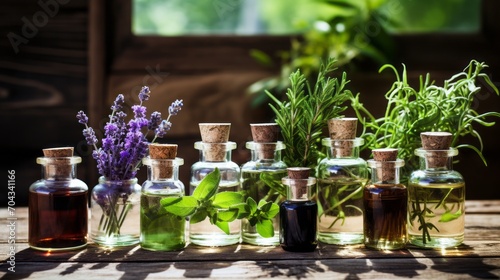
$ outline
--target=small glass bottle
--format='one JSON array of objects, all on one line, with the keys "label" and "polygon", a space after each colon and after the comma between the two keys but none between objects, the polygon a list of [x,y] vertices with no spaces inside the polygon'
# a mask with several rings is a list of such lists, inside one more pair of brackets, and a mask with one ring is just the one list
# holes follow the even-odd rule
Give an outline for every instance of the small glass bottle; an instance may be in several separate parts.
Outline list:
[{"label": "small glass bottle", "polygon": [[43,149],[44,157],[37,158],[37,163],[42,165],[42,179],[35,182],[29,187],[29,232],[28,241],[31,248],[44,251],[57,251],[79,249],[87,246],[88,218],[88,187],[84,182],[76,178],[76,165],[81,162],[81,158],[73,155],[73,148],[70,147]]},{"label": "small glass bottle", "polygon": [[461,174],[452,169],[452,158],[458,154],[458,150],[450,147],[452,139],[452,134],[447,132],[421,132],[422,148],[415,149],[415,154],[420,157],[420,169],[411,173],[408,186],[408,205],[409,217],[408,226],[409,242],[414,245],[425,248],[445,248],[458,246],[464,241],[465,208],[465,183]]},{"label": "small glass bottle", "polygon": [[[217,193],[228,191],[237,192],[240,184],[240,168],[235,162],[231,161],[231,151],[236,149],[236,143],[228,141],[230,125],[229,123],[200,123],[200,128],[202,141],[195,142],[194,147],[200,151],[200,160],[191,166],[190,193],[191,195],[197,186],[198,186],[205,176],[212,172],[217,168],[219,169],[221,178]],[[240,242],[241,236],[241,223],[238,219],[229,223],[229,234],[227,234],[215,225],[210,223],[210,220],[207,218],[201,222],[190,224],[189,233],[189,237],[190,243],[202,246],[223,246],[236,244]]]},{"label": "small glass bottle", "polygon": [[372,170],[371,175],[371,183],[364,188],[364,245],[368,248],[382,250],[402,249],[406,246],[407,238],[407,191],[406,186],[400,183],[400,168],[404,165],[404,161],[397,158],[398,149],[376,149],[372,151],[375,159],[366,161]]},{"label": "small glass bottle", "polygon": [[284,250],[294,252],[313,252],[317,246],[317,220],[318,206],[311,198],[311,189],[316,185],[316,179],[313,177],[309,177],[310,168],[288,168],[288,177],[283,177],[282,182],[287,188],[287,200],[280,204],[280,245]]},{"label": "small glass bottle", "polygon": [[140,242],[141,248],[154,251],[171,251],[180,250],[184,248],[186,244],[185,218],[182,218],[165,211],[161,204],[161,200],[166,197],[180,197],[184,196],[185,190],[184,184],[178,179],[179,168],[185,161],[181,158],[176,158],[177,145],[169,144],[149,144],[150,156],[143,159],[143,164],[148,168],[148,178],[142,185],[140,226],[141,230],[140,237]]},{"label": "small glass bottle", "polygon": [[319,207],[318,218],[318,240],[324,243],[340,245],[357,244],[363,243],[363,190],[368,178],[368,169],[366,161],[359,157],[359,148],[363,143],[363,139],[355,138],[357,122],[356,118],[329,119],[330,138],[323,138],[322,143],[327,149],[327,156],[318,163],[317,186],[315,197]]},{"label": "small glass bottle", "polygon": [[[247,142],[246,146],[251,152],[251,160],[241,166],[241,188],[244,193],[244,200],[250,197],[258,203],[261,199],[279,204],[286,199],[286,189],[280,180],[287,175],[286,165],[281,159],[281,151],[286,147],[281,141],[277,141],[278,135],[278,125],[273,123],[264,123],[262,124],[251,124],[252,135],[254,141]],[[254,245],[266,246],[279,245],[279,214],[273,219],[274,237],[263,237],[257,232],[256,227],[251,225],[247,219],[242,219],[242,242]]]}]

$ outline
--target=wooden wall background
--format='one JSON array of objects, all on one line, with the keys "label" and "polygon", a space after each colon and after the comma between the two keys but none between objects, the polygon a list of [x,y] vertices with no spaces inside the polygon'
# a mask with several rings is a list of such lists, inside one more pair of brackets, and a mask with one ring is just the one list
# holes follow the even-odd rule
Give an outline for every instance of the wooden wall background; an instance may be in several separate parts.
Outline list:
[{"label": "wooden wall background", "polygon": [[[2,170],[16,170],[16,203],[27,206],[27,190],[29,185],[40,178],[40,168],[35,162],[35,158],[42,155],[42,148],[61,146],[73,146],[84,162],[78,166],[78,177],[85,180],[91,188],[96,182],[95,166],[81,135],[82,126],[76,121],[75,113],[82,109],[89,113],[93,127],[99,127],[108,112],[109,104],[119,92],[134,96],[148,74],[148,68],[169,74],[159,81],[152,78],[147,82],[163,100],[152,105],[151,111],[157,109],[166,112],[166,108],[174,98],[185,99],[185,109],[177,119],[168,142],[180,144],[179,156],[185,158],[185,165],[181,167],[181,180],[188,186],[190,165],[199,158],[192,144],[200,139],[196,131],[198,122],[235,121],[232,139],[239,145],[234,154],[235,161],[241,164],[248,160],[248,151],[243,147],[250,134],[247,124],[251,121],[267,121],[269,117],[267,109],[253,109],[245,105],[249,98],[241,97],[247,84],[278,70],[261,68],[245,55],[250,47],[259,47],[262,39],[224,41],[217,39],[204,44],[195,39],[138,38],[131,35],[125,15],[130,12],[130,2],[122,0],[105,1],[99,0],[46,0],[45,3],[57,3],[57,10],[52,17],[36,1],[20,0],[1,0],[0,6],[0,109]],[[500,60],[498,55],[500,32],[500,22],[495,14],[499,4],[491,0],[484,0],[485,4],[487,27],[480,36],[472,38],[443,39],[438,36],[424,36],[420,38],[397,37],[398,46],[397,63],[404,62],[410,70],[410,75],[414,80],[428,71],[438,82],[461,70],[472,57],[490,64],[491,77],[500,87]],[[487,168],[472,152],[461,152],[460,159],[462,163],[455,168],[466,177],[468,199],[485,199],[500,198],[495,175],[500,169],[500,149],[496,135],[500,135],[500,124],[493,128],[480,128],[485,146],[484,152],[489,164]],[[363,93],[364,102],[376,113],[382,111],[385,104],[382,96],[390,86],[393,77],[375,73],[371,70],[349,73],[352,91]],[[28,39],[28,43],[19,45],[19,52],[15,52],[8,38],[10,32],[22,36],[26,19],[33,23],[33,16],[40,26]],[[500,97],[485,93],[478,102],[481,110],[500,111]],[[265,45],[265,50],[270,53],[287,45],[287,41],[282,38]],[[7,206],[6,189],[2,188],[0,198],[0,207]],[[223,102],[217,107],[198,106],[203,99],[210,104],[217,100]],[[217,64],[209,62],[211,56],[221,57]],[[141,179],[145,178],[144,169],[140,174]],[[207,108],[212,109],[210,114],[206,113]],[[43,13],[48,15],[45,23]]]}]

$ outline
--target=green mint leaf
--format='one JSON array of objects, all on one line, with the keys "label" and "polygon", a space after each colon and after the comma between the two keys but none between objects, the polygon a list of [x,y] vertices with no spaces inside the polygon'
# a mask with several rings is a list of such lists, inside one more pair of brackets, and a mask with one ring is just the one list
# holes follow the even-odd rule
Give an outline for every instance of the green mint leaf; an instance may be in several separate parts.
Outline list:
[{"label": "green mint leaf", "polygon": [[258,208],[257,204],[253,198],[249,197],[248,196],[246,203],[247,201],[247,203],[250,208],[250,213],[254,213],[256,212]]},{"label": "green mint leaf", "polygon": [[230,233],[229,227],[229,223],[227,222],[218,222],[218,221],[214,224],[227,234],[229,235]]},{"label": "green mint leaf", "polygon": [[257,232],[263,237],[267,238],[275,236],[274,235],[274,230],[272,221],[268,220],[263,220],[258,222],[257,221],[256,228]]},{"label": "green mint leaf", "polygon": [[258,207],[259,207],[262,212],[266,212],[269,211],[273,203],[272,202],[272,201],[267,202],[264,200],[260,200],[259,203]]},{"label": "green mint leaf", "polygon": [[182,200],[182,197],[164,197],[166,198],[162,198],[160,201],[161,206],[168,206],[175,203],[180,202],[178,201]]},{"label": "green mint leaf", "polygon": [[160,201],[166,211],[175,215],[182,217],[186,217],[194,213],[198,206],[198,201],[194,198],[190,196],[185,196],[180,199],[171,199],[170,197],[164,198]]},{"label": "green mint leaf", "polygon": [[237,218],[238,214],[238,210],[236,209],[231,209],[229,210],[219,211],[217,217],[217,221],[220,222],[231,222],[235,220]]},{"label": "green mint leaf", "polygon": [[262,214],[265,218],[270,219],[274,218],[279,212],[279,207],[276,203],[272,203],[270,209],[266,212],[262,213],[261,216]]},{"label": "green mint leaf", "polygon": [[215,169],[204,177],[200,183],[195,189],[193,192],[192,196],[198,200],[201,201],[206,201],[216,194],[220,181],[220,172],[218,168],[216,167]]},{"label": "green mint leaf", "polygon": [[243,201],[243,197],[241,193],[235,192],[221,192],[216,194],[212,203],[213,206],[219,208],[228,208]]},{"label": "green mint leaf", "polygon": [[240,219],[248,217],[250,213],[250,208],[246,203],[242,202],[242,203],[235,204],[229,207],[229,209],[235,209],[239,212],[238,213],[237,219]]},{"label": "green mint leaf", "polygon": [[208,215],[208,213],[205,208],[200,208],[191,216],[190,221],[190,223],[193,224],[200,222],[204,220],[205,220]]}]

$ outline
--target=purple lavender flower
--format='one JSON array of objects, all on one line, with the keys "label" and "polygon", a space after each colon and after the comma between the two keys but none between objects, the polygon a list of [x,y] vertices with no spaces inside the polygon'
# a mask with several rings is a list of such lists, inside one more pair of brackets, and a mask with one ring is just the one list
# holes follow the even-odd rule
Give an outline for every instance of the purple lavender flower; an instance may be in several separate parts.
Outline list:
[{"label": "purple lavender flower", "polygon": [[141,102],[141,103],[149,99],[150,95],[150,90],[148,86],[143,86],[140,92],[139,93],[139,98]]},{"label": "purple lavender flower", "polygon": [[177,100],[173,102],[172,103],[168,108],[169,114],[170,115],[177,115],[178,113],[182,108],[183,104],[183,100]]},{"label": "purple lavender flower", "polygon": [[150,131],[154,131],[158,128],[161,123],[162,119],[161,117],[161,113],[156,111],[152,113],[150,119],[148,123],[148,130]]},{"label": "purple lavender flower", "polygon": [[116,98],[112,106],[111,105],[111,109],[113,112],[117,111],[121,111],[123,107],[124,101],[124,96],[121,94],[119,94]]},{"label": "purple lavender flower", "polygon": [[163,137],[171,128],[172,124],[168,119],[173,115],[177,115],[183,105],[182,100],[176,100],[170,105],[168,118],[163,121],[160,112],[153,112],[148,120],[146,113],[146,107],[141,104],[150,98],[150,87],[144,86],[139,93],[140,104],[131,106],[134,116],[126,122],[127,114],[123,112],[124,102],[124,96],[119,94],[111,107],[112,111],[108,121],[104,127],[104,135],[102,139],[101,147],[97,148],[98,139],[94,130],[87,126],[88,118],[82,110],[77,113],[77,118],[80,123],[86,125],[83,134],[88,144],[94,146],[93,156],[97,163],[97,167],[100,174],[110,180],[126,180],[135,177],[142,160],[148,154],[148,141],[146,137],[148,131],[155,131],[155,137],[152,142],[158,137]]}]

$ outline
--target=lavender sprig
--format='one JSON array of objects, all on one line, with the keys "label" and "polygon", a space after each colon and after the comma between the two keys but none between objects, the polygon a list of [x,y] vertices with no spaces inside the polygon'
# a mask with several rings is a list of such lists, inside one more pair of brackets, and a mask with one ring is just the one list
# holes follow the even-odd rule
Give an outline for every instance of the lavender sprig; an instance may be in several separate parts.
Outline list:
[{"label": "lavender sprig", "polygon": [[134,116],[127,123],[125,120],[127,115],[123,110],[125,100],[123,95],[119,94],[114,101],[111,107],[112,111],[108,121],[104,127],[104,135],[100,148],[97,147],[98,141],[94,130],[88,126],[88,118],[83,111],[78,111],[77,116],[78,122],[85,125],[83,132],[87,144],[94,147],[93,157],[97,162],[97,167],[100,174],[110,180],[127,180],[135,177],[142,160],[148,154],[148,141],[146,136],[149,131],[153,131],[155,134],[153,142],[158,138],[164,137],[167,131],[171,128],[172,124],[169,120],[171,116],[176,115],[182,108],[183,104],[182,100],[175,100],[168,108],[169,114],[166,120],[162,120],[161,112],[153,112],[149,118],[146,117],[146,107],[142,105],[144,101],[148,100],[151,94],[149,87],[145,86],[138,93],[140,104],[131,106]]}]

